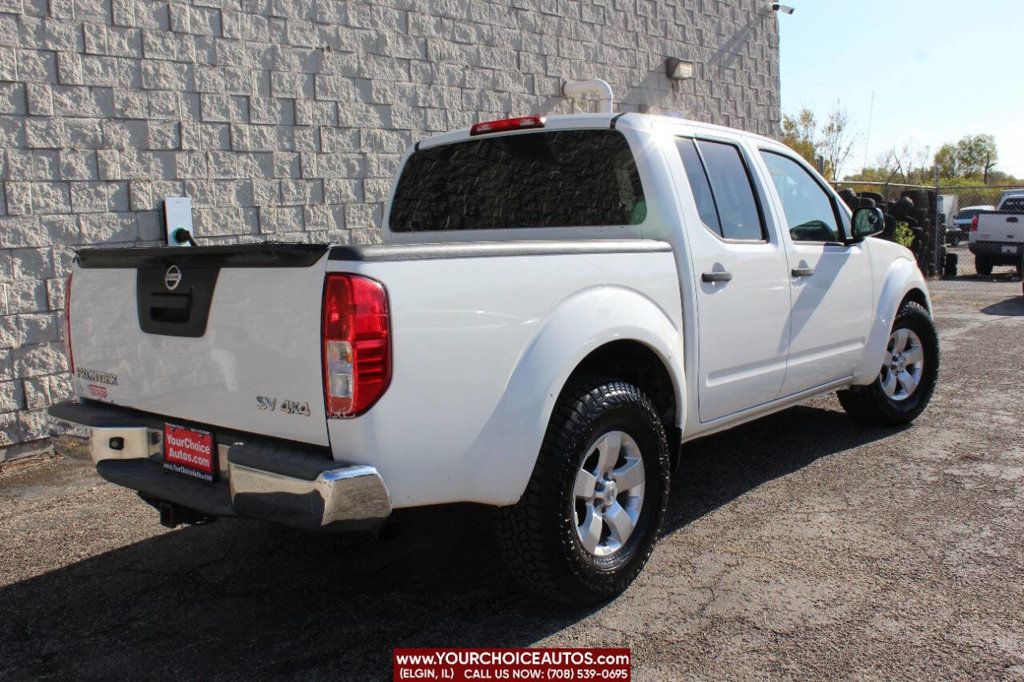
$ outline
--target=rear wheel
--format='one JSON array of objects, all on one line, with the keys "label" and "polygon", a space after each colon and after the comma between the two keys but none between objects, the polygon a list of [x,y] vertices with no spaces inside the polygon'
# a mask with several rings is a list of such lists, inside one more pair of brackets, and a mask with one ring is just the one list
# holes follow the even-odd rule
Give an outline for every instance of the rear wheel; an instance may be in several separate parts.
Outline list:
[{"label": "rear wheel", "polygon": [[937,380],[939,365],[939,349],[937,333],[930,315],[919,303],[906,302],[897,315],[887,345],[883,365],[876,380],[868,386],[857,386],[836,393],[845,411],[858,421],[883,426],[894,426],[908,424],[921,414],[929,402]]},{"label": "rear wheel", "polygon": [[980,256],[975,256],[975,262],[976,270],[979,275],[985,276],[989,276],[992,274],[994,263],[988,258]]},{"label": "rear wheel", "polygon": [[528,589],[552,599],[575,605],[591,604],[612,598],[626,589],[645,565],[653,549],[667,502],[670,466],[669,448],[665,430],[651,401],[635,385],[592,377],[574,382],[566,388],[556,406],[527,489],[516,505],[498,510],[496,525],[502,552],[514,576]]}]

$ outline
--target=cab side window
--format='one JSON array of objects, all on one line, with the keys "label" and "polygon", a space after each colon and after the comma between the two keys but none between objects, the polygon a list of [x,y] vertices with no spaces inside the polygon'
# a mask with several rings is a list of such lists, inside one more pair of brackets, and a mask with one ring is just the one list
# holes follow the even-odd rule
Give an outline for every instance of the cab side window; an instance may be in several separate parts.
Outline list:
[{"label": "cab side window", "polygon": [[714,197],[705,169],[696,148],[695,143],[691,140],[681,140],[677,144],[698,210],[699,216],[706,226],[721,236],[722,232]]},{"label": "cab side window", "polygon": [[701,219],[710,230],[725,239],[748,241],[765,241],[767,237],[749,173],[738,148],[731,144],[702,140],[678,140],[677,145]]},{"label": "cab side window", "polygon": [[797,162],[783,155],[768,151],[762,151],[762,155],[781,201],[791,237],[795,242],[843,242],[834,201],[807,170]]}]

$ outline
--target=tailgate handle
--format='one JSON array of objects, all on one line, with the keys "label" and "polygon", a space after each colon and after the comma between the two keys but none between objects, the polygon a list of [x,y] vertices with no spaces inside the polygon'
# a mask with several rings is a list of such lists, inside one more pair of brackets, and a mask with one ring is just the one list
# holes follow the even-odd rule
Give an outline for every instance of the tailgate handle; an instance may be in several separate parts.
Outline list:
[{"label": "tailgate handle", "polygon": [[[157,335],[198,338],[205,334],[220,269],[219,265],[206,265],[200,260],[194,264],[196,249],[164,249],[176,253],[172,256],[162,256],[157,262],[144,264],[137,269],[136,284],[137,316],[142,332]],[[171,266],[179,268],[180,274],[176,284],[172,281],[169,287],[167,278]]]},{"label": "tailgate handle", "polygon": [[192,294],[150,294],[150,319],[156,322],[175,323],[180,324],[188,322],[191,314],[192,302]]},{"label": "tailgate handle", "polygon": [[150,299],[152,309],[168,309],[179,310],[191,308],[191,294],[151,294]]},{"label": "tailgate handle", "polygon": [[1008,217],[1007,219],[1007,223],[1018,223],[1018,218],[1016,217]]}]

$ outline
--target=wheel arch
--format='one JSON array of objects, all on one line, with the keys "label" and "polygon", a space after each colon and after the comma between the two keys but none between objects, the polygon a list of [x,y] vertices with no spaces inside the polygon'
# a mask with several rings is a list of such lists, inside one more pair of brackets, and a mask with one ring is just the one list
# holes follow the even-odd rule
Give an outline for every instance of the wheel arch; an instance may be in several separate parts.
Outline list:
[{"label": "wheel arch", "polygon": [[[667,430],[679,427],[686,412],[681,310],[678,300],[664,302],[664,307],[644,293],[629,288],[601,286],[579,292],[563,301],[550,313],[516,362],[499,405],[471,448],[477,499],[500,505],[516,503],[526,488],[555,406],[568,382],[586,370],[623,380],[638,380],[657,393],[656,405],[672,412],[674,424],[666,424]],[[680,311],[673,317],[667,312],[672,304]]]},{"label": "wheel arch", "polygon": [[875,313],[870,330],[866,337],[862,363],[855,374],[852,384],[863,385],[871,383],[876,377],[881,366],[890,330],[897,313],[908,300],[921,304],[931,314],[932,308],[930,299],[924,279],[915,263],[911,259],[899,258],[889,264],[878,290]]},{"label": "wheel arch", "polygon": [[905,295],[897,308],[897,310],[901,309],[907,302],[912,302],[917,303],[926,309],[930,315],[932,313],[930,301],[924,290],[918,287],[913,287]]},{"label": "wheel arch", "polygon": [[652,401],[665,428],[675,465],[681,437],[680,421],[682,407],[671,372],[662,358],[650,347],[635,339],[618,339],[606,343],[592,351],[578,363],[566,380],[559,395],[559,400],[567,386],[577,379],[588,375],[606,377],[611,380],[623,381],[634,385]]}]

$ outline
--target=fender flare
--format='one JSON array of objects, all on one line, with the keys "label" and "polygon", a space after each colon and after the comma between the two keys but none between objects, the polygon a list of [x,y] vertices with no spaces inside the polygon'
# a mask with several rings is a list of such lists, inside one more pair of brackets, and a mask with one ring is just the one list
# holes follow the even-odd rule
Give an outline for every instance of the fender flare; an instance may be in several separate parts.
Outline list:
[{"label": "fender flare", "polygon": [[686,413],[685,386],[683,375],[683,335],[666,312],[651,299],[634,290],[623,287],[603,286],[583,290],[566,299],[552,311],[520,355],[510,376],[501,401],[473,444],[476,498],[487,499],[499,504],[513,504],[519,500],[532,474],[542,441],[557,400],[569,377],[584,358],[605,344],[616,341],[636,341],[648,347],[662,362],[671,378],[678,407],[677,418],[681,422]]},{"label": "fender flare", "polygon": [[866,385],[875,380],[883,363],[885,350],[894,320],[901,304],[911,291],[918,290],[923,294],[929,314],[932,308],[926,284],[916,264],[908,259],[900,258],[890,263],[883,280],[873,321],[865,342],[864,358],[854,377],[853,385]]}]

